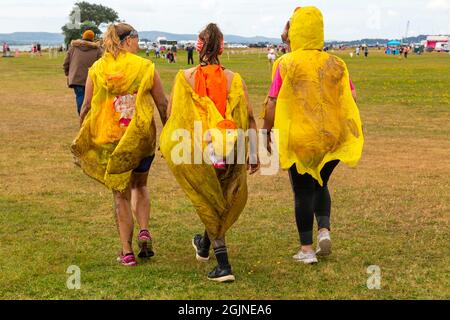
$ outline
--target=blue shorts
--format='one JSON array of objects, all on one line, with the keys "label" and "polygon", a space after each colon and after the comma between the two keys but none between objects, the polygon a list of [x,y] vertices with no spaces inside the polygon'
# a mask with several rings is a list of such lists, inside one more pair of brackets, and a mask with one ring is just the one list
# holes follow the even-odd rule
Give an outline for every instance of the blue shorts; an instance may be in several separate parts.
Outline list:
[{"label": "blue shorts", "polygon": [[136,173],[145,173],[149,171],[154,160],[155,156],[155,155],[148,157],[143,159],[139,165],[133,172]]}]

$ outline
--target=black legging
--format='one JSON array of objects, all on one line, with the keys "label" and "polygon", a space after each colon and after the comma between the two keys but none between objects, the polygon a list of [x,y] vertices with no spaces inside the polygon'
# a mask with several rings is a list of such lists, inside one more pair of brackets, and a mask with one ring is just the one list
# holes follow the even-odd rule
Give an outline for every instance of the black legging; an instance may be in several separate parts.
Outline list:
[{"label": "black legging", "polygon": [[289,174],[295,197],[295,203],[296,221],[301,243],[304,246],[313,244],[313,236],[314,214],[316,215],[319,229],[330,229],[331,197],[328,188],[328,182],[331,175],[334,170],[340,161],[333,161],[326,164],[322,170],[321,175],[324,185],[323,187],[309,174],[300,175],[297,171],[295,164],[289,171]]}]

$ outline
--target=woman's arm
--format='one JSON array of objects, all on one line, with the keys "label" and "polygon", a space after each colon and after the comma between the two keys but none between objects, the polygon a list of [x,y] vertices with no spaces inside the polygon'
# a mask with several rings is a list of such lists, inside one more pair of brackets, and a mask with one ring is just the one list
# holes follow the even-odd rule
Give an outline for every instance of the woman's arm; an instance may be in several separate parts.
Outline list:
[{"label": "woman's arm", "polygon": [[263,129],[267,130],[268,133],[273,129],[275,120],[275,114],[277,99],[275,98],[270,97],[269,96],[268,101],[266,108],[266,112],[264,120],[264,124]]},{"label": "woman's arm", "polygon": [[93,83],[92,79],[88,76],[86,83],[85,90],[85,96],[81,112],[80,113],[80,125],[81,127],[84,121],[84,120],[91,108],[91,103],[93,95]]},{"label": "woman's arm", "polygon": [[258,130],[256,121],[254,115],[253,108],[250,103],[248,92],[245,82],[242,80],[245,97],[247,102],[248,110],[248,116],[249,126],[250,132],[254,132],[251,134],[249,134],[250,142],[250,155],[249,160],[248,169],[251,175],[255,174],[260,168],[260,164],[258,154]]},{"label": "woman's arm", "polygon": [[270,154],[272,152],[271,145],[272,142],[271,137],[271,132],[274,126],[276,109],[277,99],[278,98],[268,97],[268,101],[266,107],[265,115],[264,120],[263,130],[266,130],[267,144],[267,150]]},{"label": "woman's arm", "polygon": [[154,78],[154,82],[153,86],[151,90],[151,94],[155,102],[158,109],[163,126],[166,124],[168,117],[168,100],[164,92],[163,86],[158,72],[156,71],[155,70]]},{"label": "woman's arm", "polygon": [[269,135],[272,128],[273,130],[275,119],[275,111],[277,102],[277,98],[281,90],[283,82],[281,75],[280,69],[280,65],[278,65],[275,72],[272,82],[270,90],[268,95],[263,129],[265,129]]}]

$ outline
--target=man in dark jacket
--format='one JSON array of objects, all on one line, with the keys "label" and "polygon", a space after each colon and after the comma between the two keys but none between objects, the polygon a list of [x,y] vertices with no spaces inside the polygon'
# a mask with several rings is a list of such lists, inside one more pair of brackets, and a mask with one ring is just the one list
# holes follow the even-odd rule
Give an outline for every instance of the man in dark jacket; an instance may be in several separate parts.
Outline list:
[{"label": "man in dark jacket", "polygon": [[83,104],[85,91],[85,86],[89,69],[102,55],[102,51],[100,47],[97,43],[93,42],[95,35],[93,31],[88,30],[83,33],[83,40],[76,40],[72,41],[71,46],[67,53],[64,63],[64,71],[67,78],[69,88],[73,88],[76,96],[77,110],[79,115]]},{"label": "man in dark jacket", "polygon": [[193,66],[194,64],[194,53],[195,49],[193,45],[189,44],[186,50],[187,50],[188,56],[188,65],[192,64]]}]

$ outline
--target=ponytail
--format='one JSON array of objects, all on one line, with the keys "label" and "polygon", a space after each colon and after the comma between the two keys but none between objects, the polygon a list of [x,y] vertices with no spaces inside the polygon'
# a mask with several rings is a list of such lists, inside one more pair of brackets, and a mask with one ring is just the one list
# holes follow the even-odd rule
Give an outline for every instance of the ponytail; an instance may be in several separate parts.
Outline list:
[{"label": "ponytail", "polygon": [[120,36],[130,32],[135,29],[129,25],[124,23],[116,24],[111,24],[108,28],[103,37],[103,45],[105,54],[110,53],[116,59],[123,50],[121,41]]}]

